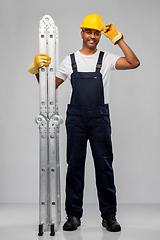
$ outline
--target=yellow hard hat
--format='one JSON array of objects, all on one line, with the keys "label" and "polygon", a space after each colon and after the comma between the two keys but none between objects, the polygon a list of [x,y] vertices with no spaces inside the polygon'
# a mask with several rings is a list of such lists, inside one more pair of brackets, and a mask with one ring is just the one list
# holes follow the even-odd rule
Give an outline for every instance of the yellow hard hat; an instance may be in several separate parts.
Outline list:
[{"label": "yellow hard hat", "polygon": [[81,29],[86,28],[88,28],[98,30],[100,31],[103,30],[104,26],[103,19],[99,16],[96,14],[89,14],[91,15],[87,15],[84,19],[81,25],[80,26]]}]

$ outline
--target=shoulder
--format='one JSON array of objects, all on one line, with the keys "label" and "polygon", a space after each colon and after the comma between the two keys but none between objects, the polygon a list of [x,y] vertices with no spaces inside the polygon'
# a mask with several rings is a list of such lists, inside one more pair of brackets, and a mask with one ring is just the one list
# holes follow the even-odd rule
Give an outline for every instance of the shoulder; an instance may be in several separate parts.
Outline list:
[{"label": "shoulder", "polygon": [[77,56],[78,52],[78,51],[71,53],[64,58],[61,63],[62,64],[67,64],[67,65],[71,63],[71,55]]},{"label": "shoulder", "polygon": [[102,71],[107,72],[111,70],[114,70],[115,68],[116,61],[118,60],[120,56],[117,55],[109,52],[104,52],[104,54],[102,64]]},{"label": "shoulder", "polygon": [[113,58],[120,57],[116,54],[108,52],[104,52],[104,58],[111,58],[109,59]]},{"label": "shoulder", "polygon": [[60,63],[59,68],[68,68],[71,63],[70,56],[71,55],[67,55]]},{"label": "shoulder", "polygon": [[103,61],[111,64],[115,64],[116,62],[120,57],[119,55],[108,52],[104,52],[104,56]]}]

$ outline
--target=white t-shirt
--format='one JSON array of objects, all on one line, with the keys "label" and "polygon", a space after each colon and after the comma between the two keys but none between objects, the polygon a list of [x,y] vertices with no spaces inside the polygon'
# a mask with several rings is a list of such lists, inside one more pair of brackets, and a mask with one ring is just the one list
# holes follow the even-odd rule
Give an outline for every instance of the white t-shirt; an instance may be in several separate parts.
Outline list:
[{"label": "white t-shirt", "polygon": [[[101,70],[100,73],[101,71],[103,81],[104,93],[104,103],[107,104],[109,103],[109,94],[110,76],[111,70],[114,70],[115,68],[115,64],[118,59],[120,56],[106,52],[105,51],[103,58]],[[75,58],[77,65],[77,71],[80,72],[95,72],[96,70],[96,66],[98,59],[100,51],[98,50],[92,55],[85,55],[80,53],[79,51],[75,52]],[[73,71],[72,69],[70,55],[69,55],[62,61],[58,68],[56,72],[56,76],[59,78],[64,80],[65,81],[68,77],[69,81],[71,79],[71,75]]]}]

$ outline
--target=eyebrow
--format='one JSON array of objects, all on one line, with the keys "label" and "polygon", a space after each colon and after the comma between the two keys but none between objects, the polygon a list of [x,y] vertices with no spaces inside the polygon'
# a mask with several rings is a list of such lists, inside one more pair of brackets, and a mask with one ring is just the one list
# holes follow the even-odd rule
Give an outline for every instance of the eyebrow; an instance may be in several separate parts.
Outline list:
[{"label": "eyebrow", "polygon": [[[94,31],[94,29],[92,30],[93,29],[89,29],[85,28],[87,29],[83,29],[84,32],[84,30],[89,31]],[[100,33],[100,31],[96,30],[95,31],[95,32]]]}]

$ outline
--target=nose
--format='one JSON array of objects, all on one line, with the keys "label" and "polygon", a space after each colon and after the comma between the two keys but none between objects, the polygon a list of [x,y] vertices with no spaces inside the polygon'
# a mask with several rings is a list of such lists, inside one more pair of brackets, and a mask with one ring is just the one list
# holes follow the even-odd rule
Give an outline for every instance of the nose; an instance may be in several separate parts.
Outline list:
[{"label": "nose", "polygon": [[95,35],[93,31],[91,34],[91,38],[95,38]]}]

